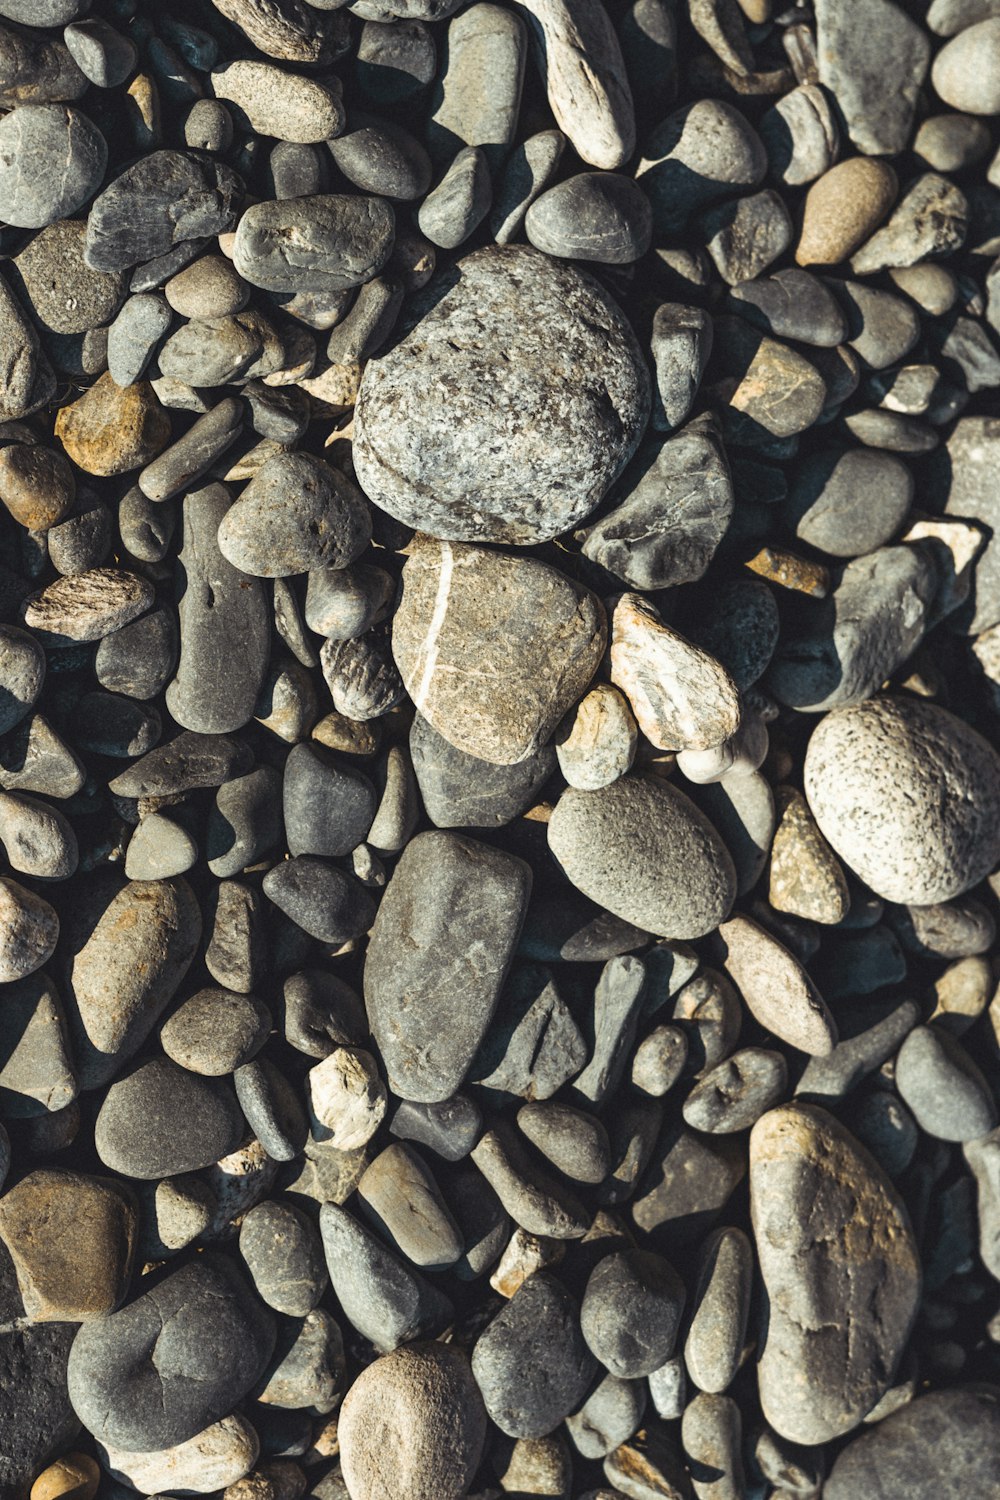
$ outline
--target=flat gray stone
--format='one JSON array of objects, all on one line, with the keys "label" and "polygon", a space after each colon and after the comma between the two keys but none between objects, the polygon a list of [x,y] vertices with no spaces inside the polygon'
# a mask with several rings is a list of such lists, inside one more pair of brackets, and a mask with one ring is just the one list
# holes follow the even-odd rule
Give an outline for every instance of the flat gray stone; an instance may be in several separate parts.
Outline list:
[{"label": "flat gray stone", "polygon": [[894,155],[908,145],[918,96],[930,61],[930,40],[916,21],[891,0],[863,0],[848,13],[834,0],[818,0],[816,11],[819,82],[832,92],[844,117],[853,143],[866,155]]},{"label": "flat gray stone", "polygon": [[542,1271],[528,1278],[480,1336],[472,1353],[472,1369],[491,1420],[508,1436],[538,1438],[554,1430],[561,1421],[579,1408],[595,1373],[596,1363],[580,1333],[578,1306],[567,1290],[549,1273]]},{"label": "flat gray stone", "polygon": [[18,228],[39,228],[72,215],[102,184],[107,163],[107,146],[101,131],[81,110],[62,104],[21,104],[0,120],[0,218]]},{"label": "flat gray stone", "polygon": [[175,150],[159,150],[141,158],[117,177],[98,195],[88,215],[85,260],[92,269],[115,272],[161,256],[181,243],[227,231],[233,224],[242,184],[235,172],[224,164]]},{"label": "flat gray stone", "polygon": [[252,285],[273,292],[339,292],[363,284],[381,271],[392,251],[395,234],[395,218],[392,206],[386,199],[357,195],[327,195],[261,202],[248,208],[238,223],[232,260],[238,273]]}]

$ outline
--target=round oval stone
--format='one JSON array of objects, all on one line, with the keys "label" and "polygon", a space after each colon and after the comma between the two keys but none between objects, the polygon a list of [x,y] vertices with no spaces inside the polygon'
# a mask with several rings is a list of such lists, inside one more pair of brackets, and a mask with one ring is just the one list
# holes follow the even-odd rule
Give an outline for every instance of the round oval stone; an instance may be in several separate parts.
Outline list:
[{"label": "round oval stone", "polygon": [[473,253],[431,286],[415,310],[424,314],[392,351],[366,365],[356,409],[355,467],[360,485],[375,503],[409,525],[443,539],[529,544],[552,538],[591,513],[633,453],[649,416],[650,382],[635,336],[617,305],[597,283],[570,265],[556,263],[530,247],[489,247]]},{"label": "round oval stone", "polygon": [[726,919],[735,897],[736,877],[732,859],[712,824],[683,793],[662,780],[628,775],[595,792],[569,788],[560,799],[549,822],[549,846],[567,876],[578,889],[618,917],[663,937],[690,939],[706,935]]},{"label": "round oval stone", "polygon": [[923,701],[889,697],[872,699],[829,714],[814,731],[805,757],[804,784],[809,806],[825,838],[854,873],[882,898],[905,904],[926,905],[955,898],[979,882],[1000,861],[1000,756],[980,734],[945,709]]}]

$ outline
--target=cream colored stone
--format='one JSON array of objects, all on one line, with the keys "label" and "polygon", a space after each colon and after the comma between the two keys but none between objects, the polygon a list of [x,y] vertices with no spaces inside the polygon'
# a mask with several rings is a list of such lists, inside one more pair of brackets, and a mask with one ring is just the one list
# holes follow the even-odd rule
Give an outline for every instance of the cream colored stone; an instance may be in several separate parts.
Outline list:
[{"label": "cream colored stone", "polygon": [[309,1093],[312,1112],[319,1125],[326,1128],[330,1144],[338,1150],[350,1150],[362,1147],[374,1134],[385,1115],[387,1100],[386,1088],[379,1074],[374,1056],[362,1049],[340,1047],[309,1071]]}]

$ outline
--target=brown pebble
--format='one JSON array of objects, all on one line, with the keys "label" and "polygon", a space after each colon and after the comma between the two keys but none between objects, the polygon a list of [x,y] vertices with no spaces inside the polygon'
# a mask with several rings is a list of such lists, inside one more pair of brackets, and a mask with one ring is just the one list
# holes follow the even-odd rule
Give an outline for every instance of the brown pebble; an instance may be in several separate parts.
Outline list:
[{"label": "brown pebble", "polygon": [[373,755],[378,748],[381,739],[380,720],[366,721],[354,721],[334,711],[322,718],[312,729],[311,738],[341,753],[367,757]]},{"label": "brown pebble", "polygon": [[52,1463],[38,1475],[31,1488],[29,1500],[94,1500],[100,1477],[100,1468],[91,1456],[78,1452],[71,1452]]},{"label": "brown pebble", "polygon": [[142,467],[159,454],[168,444],[171,434],[170,417],[157,399],[150,384],[143,380],[125,388],[118,387],[109,373],[104,373],[77,401],[60,409],[56,415],[55,432],[70,459],[86,473],[102,476],[120,475]]},{"label": "brown pebble", "polygon": [[0,451],[0,499],[17,522],[32,531],[46,531],[66,517],[72,508],[75,496],[75,482],[69,463],[62,454],[52,449],[20,443],[14,443]]},{"label": "brown pebble", "polygon": [[896,199],[898,188],[896,175],[889,163],[877,158],[857,155],[834,166],[810,187],[805,202],[801,234],[794,258],[799,265],[831,265],[846,259],[872,234],[888,213]]},{"label": "brown pebble", "polygon": [[830,588],[829,572],[823,565],[805,560],[785,550],[766,546],[745,562],[746,566],[756,574],[783,587],[817,598],[825,598]]}]

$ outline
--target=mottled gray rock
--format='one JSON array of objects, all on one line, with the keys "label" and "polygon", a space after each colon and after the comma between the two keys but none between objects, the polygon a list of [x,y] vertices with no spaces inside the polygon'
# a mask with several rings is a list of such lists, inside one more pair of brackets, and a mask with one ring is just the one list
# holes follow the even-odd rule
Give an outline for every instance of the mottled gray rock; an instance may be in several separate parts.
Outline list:
[{"label": "mottled gray rock", "polygon": [[498,765],[468,754],[450,743],[421,715],[414,716],[409,742],[414,771],[427,816],[438,827],[493,828],[505,825],[528,809],[556,767],[556,755],[550,746],[543,746],[525,759],[512,765]]},{"label": "mottled gray rock", "polygon": [[847,866],[884,899],[920,905],[951,899],[975,885],[1000,859],[1000,803],[995,792],[999,767],[995,751],[974,729],[939,706],[920,700],[887,697],[873,699],[827,716],[814,732],[806,754],[804,777],[806,796],[821,831]]},{"label": "mottled gray rock", "polygon": [[72,215],[102,183],[107,162],[107,145],[101,132],[82,111],[63,104],[21,104],[0,120],[0,217],[15,227],[38,228]]},{"label": "mottled gray rock", "polygon": [[327,141],[328,148],[341,174],[362,191],[402,202],[418,200],[426,194],[432,179],[431,161],[421,143],[398,123],[359,111],[352,111],[349,131],[335,140]]},{"label": "mottled gray rock", "polygon": [[133,384],[142,377],[157,345],[169,328],[172,320],[171,310],[161,294],[151,292],[130,296],[108,330],[107,345],[108,368],[117,385],[124,387]]},{"label": "mottled gray rock", "polygon": [[705,935],[727,916],[735,894],[735,875],[730,857],[711,824],[678,789],[660,780],[629,775],[594,793],[569,789],[562,795],[549,823],[549,846],[564,872],[583,893],[626,920],[665,937],[687,938]]},{"label": "mottled gray rock", "polygon": [[71,56],[88,81],[101,88],[113,88],[125,81],[134,70],[138,59],[138,50],[133,40],[98,18],[86,18],[74,21],[64,27],[63,38]]},{"label": "mottled gray rock", "polygon": [[257,1053],[266,1041],[272,1026],[271,1014],[266,1005],[255,997],[207,987],[198,991],[182,1002],[160,1029],[160,1041],[165,1053],[182,1067],[205,1076],[222,1076],[233,1072]]},{"label": "mottled gray rock", "polygon": [[0,784],[4,789],[34,791],[58,798],[70,797],[80,790],[85,780],[85,773],[79,758],[63,742],[41,715],[35,714],[9,737],[0,758]]},{"label": "mottled gray rock", "polygon": [[465,545],[427,540],[412,550],[403,573],[403,596],[393,622],[393,653],[403,681],[418,712],[458,750],[501,765],[513,765],[534,755],[547,740],[565,712],[589,685],[604,649],[606,630],[602,605],[587,590],[538,560],[510,557]]},{"label": "mottled gray rock", "polygon": [[784,202],[772,188],[712,207],[701,215],[698,226],[709,253],[724,281],[733,286],[758,277],[788,249],[794,237],[792,221]]},{"label": "mottled gray rock", "polygon": [[342,1394],[346,1365],[342,1334],[339,1325],[324,1308],[315,1308],[302,1319],[284,1326],[259,1399],[261,1406],[255,1409],[255,1419],[264,1431],[260,1418],[262,1413],[301,1412],[304,1407],[322,1415],[334,1410]]},{"label": "mottled gray rock", "polygon": [[[202,413],[180,439],[170,445],[142,470],[137,483],[141,492],[157,503],[171,499],[187,491],[204,474],[213,468],[224,453],[237,441],[243,428],[244,408],[235,397],[226,397]],[[127,307],[131,306],[137,299],[133,297]]]},{"label": "mottled gray rock", "polygon": [[806,82],[786,94],[762,117],[759,131],[765,146],[772,175],[788,186],[795,187],[815,180],[833,166],[839,149],[839,130],[827,95],[815,82]]},{"label": "mottled gray rock", "polygon": [[536,964],[516,968],[503,987],[496,1015],[487,1032],[472,1069],[472,1077],[499,1102],[512,1098],[547,1099],[583,1068],[587,1057],[586,1045],[573,1016],[560,995],[550,971]]},{"label": "mottled gray rock", "polygon": [[820,0],[816,8],[818,79],[834,95],[855,146],[866,155],[891,155],[905,148],[909,140],[917,99],[930,59],[930,42],[925,32],[901,7],[888,0],[865,0],[848,14],[833,0]]},{"label": "mottled gray rock", "polygon": [[204,1255],[171,1274],[115,1314],[83,1324],[70,1352],[68,1375],[70,1396],[79,1417],[100,1442],[135,1450],[162,1448],[182,1443],[230,1412],[259,1378],[274,1346],[275,1322],[230,1262],[218,1256]]},{"label": "mottled gray rock", "polygon": [[684,1285],[674,1269],[662,1256],[652,1251],[628,1249],[606,1255],[589,1275],[581,1309],[581,1324],[584,1337],[592,1353],[612,1374],[621,1379],[638,1379],[660,1368],[673,1353],[685,1301]]},{"label": "mottled gray rock", "polygon": [[366,838],[376,812],[375,791],[368,777],[351,766],[339,763],[321,746],[302,743],[292,747],[285,764],[283,783],[283,813],[288,848],[291,855],[311,854],[335,857],[347,854]]},{"label": "mottled gray rock", "polygon": [[712,1137],[688,1130],[678,1120],[667,1121],[651,1155],[648,1167],[641,1178],[631,1212],[636,1225],[646,1233],[653,1233],[673,1253],[688,1254],[715,1224],[737,1186],[746,1174],[746,1145],[729,1137]]},{"label": "mottled gray rock", "polygon": [[640,259],[649,248],[652,232],[652,217],[648,199],[633,179],[617,173],[591,172],[576,175],[543,192],[528,208],[525,219],[525,231],[531,244],[548,255],[607,264],[629,264]]},{"label": "mottled gray rock", "polygon": [[527,1103],[518,1110],[517,1123],[521,1130],[548,1161],[573,1182],[599,1185],[607,1175],[610,1165],[610,1148],[606,1129],[595,1116],[567,1104],[548,1101]]},{"label": "mottled gray rock", "polygon": [[392,206],[386,199],[355,194],[351,195],[327,195],[261,202],[249,207],[238,222],[233,254],[235,269],[252,285],[271,292],[339,292],[363,284],[381,271],[392,252],[395,234],[395,218]]},{"label": "mottled gray rock", "polygon": [[925,1393],[857,1436],[839,1454],[823,1489],[827,1500],[851,1500],[862,1489],[881,1500],[956,1500],[980,1492],[986,1493],[998,1483],[997,1443],[1000,1436],[1000,1389],[990,1384],[957,1386]]},{"label": "mottled gray rock", "polygon": [[443,164],[463,146],[482,146],[492,172],[500,166],[516,134],[527,51],[527,29],[518,14],[482,0],[453,18],[448,24],[444,65],[431,98],[427,137],[433,159]]},{"label": "mottled gray rock", "polygon": [[277,137],[284,141],[305,143],[325,141],[343,131],[346,116],[341,101],[340,80],[334,76],[326,83],[259,60],[240,59],[213,68],[209,77],[215,98],[234,106],[237,118],[246,120],[256,134]]},{"label": "mottled gray rock", "polygon": [[656,310],[651,331],[651,347],[655,368],[655,386],[653,400],[652,425],[655,430],[671,433],[681,426],[691,412],[712,348],[713,328],[710,316],[702,309],[677,303],[664,303]]},{"label": "mottled gray rock", "polygon": [[938,1139],[950,1141],[975,1141],[990,1133],[997,1123],[996,1107],[988,1083],[968,1052],[943,1028],[931,1025],[914,1027],[907,1035],[896,1057],[895,1086],[922,1129]]},{"label": "mottled gray rock", "polygon": [[214,484],[187,492],[183,502],[184,535],[179,558],[184,583],[178,606],[180,625],[180,655],[176,675],[167,688],[166,703],[173,719],[186,729],[201,734],[229,733],[250,721],[268,661],[270,624],[263,584],[235,568],[221,552],[216,536],[233,502],[223,485]]},{"label": "mottled gray rock", "polygon": [[782,514],[786,524],[793,527],[797,538],[836,557],[851,557],[871,552],[887,543],[902,525],[913,499],[914,478],[903,460],[891,454],[870,449],[830,447],[808,456],[796,470]]},{"label": "mottled gray rock", "polygon": [[207,1167],[235,1150],[245,1134],[245,1123],[230,1085],[214,1078],[206,1078],[178,1066],[164,1056],[136,1065],[108,1088],[95,1123],[96,1154],[107,1167],[126,1176],[150,1180]]},{"label": "mottled gray rock", "polygon": [[348,48],[347,14],[307,4],[300,0],[211,0],[217,10],[243,33],[249,43],[268,57],[297,64],[327,64],[341,56]]},{"label": "mottled gray rock", "polygon": [[242,183],[229,166],[179,151],[163,150],[142,157],[117,177],[97,196],[88,215],[85,260],[93,270],[117,272],[164,254],[182,242],[227,231],[233,224]]},{"label": "mottled gray rock", "polygon": [[926,173],[915,181],[898,204],[889,220],[851,258],[851,269],[857,275],[869,275],[889,267],[910,266],[929,256],[946,256],[960,248],[965,239],[969,213],[968,203],[960,188],[948,179],[936,173]]},{"label": "mottled gray rock", "polygon": [[794,1442],[819,1443],[854,1429],[890,1386],[915,1316],[921,1289],[920,1258],[905,1206],[883,1172],[842,1125],[818,1106],[793,1104],[772,1111],[755,1124],[750,1143],[751,1209],[760,1267],[769,1302],[769,1320],[759,1357],[758,1378],[763,1415],[778,1433]]},{"label": "mottled gray rock", "polygon": [[206,787],[216,787],[249,770],[253,760],[245,743],[224,735],[205,735],[183,730],[175,739],[150,751],[108,784],[115,795],[132,798],[168,796]]},{"label": "mottled gray rock", "polygon": [[808,714],[862,703],[914,654],[929,627],[931,610],[938,588],[938,573],[929,555],[914,546],[884,547],[848,563],[833,594],[815,603],[808,623],[785,648],[780,642],[767,674],[768,687],[780,703]]},{"label": "mottled gray rock", "polygon": [[734,505],[733,485],[720,434],[713,416],[698,417],[674,437],[642,444],[616,490],[617,506],[584,533],[583,554],[624,580],[632,589],[653,590],[695,581],[704,575],[729,525]]},{"label": "mottled gray rock", "polygon": [[347,566],[365,549],[371,537],[371,520],[362,494],[339,470],[312,454],[283,452],[268,460],[249,483],[219,525],[218,542],[222,554],[236,568],[259,577],[282,577],[316,568]]},{"label": "mottled gray rock", "polygon": [[7,986],[0,1021],[0,1106],[6,1118],[30,1117],[67,1108],[77,1095],[77,1083],[71,1058],[65,1012],[55,986],[44,973],[37,973]]},{"label": "mottled gray rock", "polygon": [[934,459],[933,482],[940,484],[945,494],[944,513],[949,517],[981,523],[987,530],[987,541],[973,563],[973,583],[969,599],[953,617],[955,623],[972,634],[978,634],[1000,621],[1000,547],[995,539],[998,522],[996,477],[1000,463],[1000,424],[992,417],[971,416],[958,421],[939,460]]},{"label": "mottled gray rock", "polygon": [[[408,524],[444,538],[528,543],[547,539],[575,524],[594,508],[633,452],[649,411],[649,379],[632,331],[604,289],[575,268],[554,263],[532,248],[508,246],[477,250],[427,290],[434,301],[415,328],[389,353],[365,367],[356,410],[355,462],[359,481],[373,502]],[[427,404],[422,393],[444,382],[448,398]]]},{"label": "mottled gray rock", "polygon": [[205,853],[209,868],[214,875],[224,879],[238,874],[275,848],[282,836],[281,799],[281,776],[273,767],[261,766],[247,775],[234,777],[219,788],[209,815],[205,843]]},{"label": "mottled gray rock", "polygon": [[266,897],[307,933],[323,942],[340,945],[368,931],[375,913],[375,903],[368,891],[352,876],[316,856],[304,854],[286,860],[274,866],[265,877],[261,887]]},{"label": "mottled gray rock", "polygon": [[606,1375],[579,1410],[566,1420],[567,1430],[578,1452],[585,1458],[593,1459],[602,1458],[633,1436],[641,1424],[647,1397],[645,1384],[638,1381],[623,1381],[612,1375]]},{"label": "mottled gray rock", "polygon": [[528,1278],[479,1338],[472,1353],[472,1369],[490,1417],[503,1433],[513,1437],[540,1437],[552,1431],[566,1417],[579,1408],[597,1368],[580,1332],[578,1307],[571,1295],[552,1274],[542,1271]]},{"label": "mottled gray rock", "polygon": [[37,410],[51,400],[55,392],[55,376],[48,357],[42,348],[38,334],[4,280],[0,279],[0,421],[17,420]]},{"label": "mottled gray rock", "polygon": [[[460,1086],[490,1023],[522,923],[530,890],[530,870],[522,861],[459,834],[433,831],[420,834],[407,845],[383,897],[369,943],[365,968],[365,995],[372,1032],[382,1054],[390,1086],[399,1097],[431,1103],[449,1098]],[[457,973],[461,973],[461,1005],[451,1009]],[[443,1024],[442,1005],[449,1007],[449,1023]]]},{"label": "mottled gray rock", "polygon": [[303,1318],[316,1306],[328,1281],[321,1242],[317,1229],[303,1211],[284,1201],[268,1200],[253,1207],[243,1220],[239,1235],[239,1248],[258,1293],[267,1305],[290,1317]]},{"label": "mottled gray rock", "polygon": [[45,652],[32,635],[16,626],[4,624],[0,626],[0,733],[5,733],[17,725],[30,711],[41,692],[46,672]]},{"label": "mottled gray rock", "polygon": [[439,1332],[451,1318],[453,1309],[447,1297],[395,1254],[344,1209],[327,1201],[320,1210],[320,1229],[332,1288],[345,1315],[355,1329],[382,1352]]},{"label": "mottled gray rock", "polygon": [[401,1139],[413,1141],[432,1150],[446,1161],[459,1161],[469,1154],[480,1134],[482,1127],[482,1114],[475,1102],[465,1094],[455,1094],[450,1099],[434,1104],[418,1104],[411,1101],[402,1101],[397,1107],[389,1123],[391,1133]]},{"label": "mottled gray rock", "polygon": [[616,170],[631,158],[635,143],[635,110],[617,35],[600,0],[589,0],[571,5],[565,0],[518,0],[531,25],[536,54],[547,90],[549,105],[558,125],[583,161],[602,170]]},{"label": "mottled gray rock", "polygon": [[[685,1122],[693,1128],[712,1134],[726,1134],[750,1128],[760,1116],[779,1102],[787,1089],[787,1066],[783,1054],[751,1046],[736,1052],[705,1074],[691,1090],[684,1102],[682,1113]],[[701,1389],[709,1389],[700,1380]]]}]

